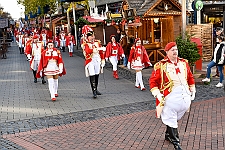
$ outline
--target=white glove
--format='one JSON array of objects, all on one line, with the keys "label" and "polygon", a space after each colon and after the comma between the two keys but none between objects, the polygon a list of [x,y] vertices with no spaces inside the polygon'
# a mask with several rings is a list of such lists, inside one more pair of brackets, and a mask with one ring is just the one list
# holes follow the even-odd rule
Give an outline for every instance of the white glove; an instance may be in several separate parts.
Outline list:
[{"label": "white glove", "polygon": [[148,61],[149,66],[151,66],[153,65],[149,62]]},{"label": "white glove", "polygon": [[195,94],[196,92],[195,91],[191,91],[191,100],[194,100],[195,98]]},{"label": "white glove", "polygon": [[102,69],[105,65],[105,60],[102,60],[101,63],[101,64]]},{"label": "white glove", "polygon": [[62,69],[59,69],[59,74],[60,74],[64,71]]},{"label": "white glove", "polygon": [[127,63],[127,68],[130,69],[130,62]]},{"label": "white glove", "polygon": [[32,58],[30,54],[27,55],[27,60],[30,61],[31,61]]},{"label": "white glove", "polygon": [[63,64],[61,62],[59,65],[59,73],[60,75],[63,71]]},{"label": "white glove", "polygon": [[98,50],[101,51],[99,50],[106,51],[106,47],[99,47]]},{"label": "white glove", "polygon": [[94,48],[93,51],[93,53],[98,53],[98,49],[96,48]]},{"label": "white glove", "polygon": [[161,102],[163,100],[164,96],[163,94],[159,93],[160,94],[156,95],[156,98]]},{"label": "white glove", "polygon": [[126,55],[122,54],[122,58],[125,58],[125,56]]}]

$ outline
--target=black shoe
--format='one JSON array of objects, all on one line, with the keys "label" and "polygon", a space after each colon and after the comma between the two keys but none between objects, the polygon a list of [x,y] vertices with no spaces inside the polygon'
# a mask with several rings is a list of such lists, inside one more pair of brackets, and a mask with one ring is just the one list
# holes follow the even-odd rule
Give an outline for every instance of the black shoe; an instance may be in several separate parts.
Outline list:
[{"label": "black shoe", "polygon": [[37,83],[37,78],[34,78],[34,83]]},{"label": "black shoe", "polygon": [[182,149],[179,143],[173,143],[174,147],[175,150],[182,150]]},{"label": "black shoe", "polygon": [[46,82],[43,78],[42,80],[42,84],[45,84]]},{"label": "black shoe", "polygon": [[177,150],[182,150],[181,146],[180,145],[179,137],[178,133],[177,128],[174,128],[167,126],[167,132],[168,130],[167,134],[168,133],[167,139],[174,145],[174,149]]},{"label": "black shoe", "polygon": [[97,98],[97,92],[95,91],[93,91],[93,98]]},{"label": "black shoe", "polygon": [[97,95],[102,95],[98,90],[96,91]]},{"label": "black shoe", "polygon": [[169,137],[168,139],[169,135],[168,133],[165,133],[165,140],[168,141],[169,141]]},{"label": "black shoe", "polygon": [[89,76],[92,90],[93,94],[93,98],[97,98],[97,90],[95,80],[95,76]]}]

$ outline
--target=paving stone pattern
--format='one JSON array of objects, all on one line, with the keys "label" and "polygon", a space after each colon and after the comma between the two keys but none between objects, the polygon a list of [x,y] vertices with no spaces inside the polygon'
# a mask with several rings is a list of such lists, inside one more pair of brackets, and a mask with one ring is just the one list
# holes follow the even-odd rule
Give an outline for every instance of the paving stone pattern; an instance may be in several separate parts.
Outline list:
[{"label": "paving stone pattern", "polygon": [[[29,70],[29,65],[24,55],[20,55],[16,46],[12,46],[9,50],[8,55],[8,59],[0,60],[0,69],[2,72],[0,75],[0,91],[1,95],[0,106],[0,129],[1,135],[24,133],[36,130],[43,130],[47,128],[52,128],[56,126],[64,126],[84,122],[93,121],[97,119],[108,118],[129,114],[146,112],[150,113],[154,116],[155,101],[154,98],[149,91],[148,79],[151,73],[152,68],[144,69],[143,72],[144,83],[148,90],[143,92],[138,89],[134,88],[135,76],[135,71],[120,67],[118,69],[120,79],[118,80],[113,79],[112,74],[112,66],[107,62],[104,73],[100,75],[99,90],[104,94],[95,100],[93,100],[88,78],[84,77],[84,62],[82,54],[80,50],[76,50],[75,57],[69,57],[67,52],[62,53],[67,71],[67,75],[59,78],[59,97],[55,103],[51,101],[47,85],[42,85],[39,78],[37,85],[33,83],[33,78],[31,70]],[[210,85],[197,85],[196,102],[225,96],[223,88],[216,88],[215,86],[219,79],[217,78],[212,81]],[[4,138],[0,138],[1,149],[24,149],[24,148]],[[164,133],[160,129],[159,133]]]}]

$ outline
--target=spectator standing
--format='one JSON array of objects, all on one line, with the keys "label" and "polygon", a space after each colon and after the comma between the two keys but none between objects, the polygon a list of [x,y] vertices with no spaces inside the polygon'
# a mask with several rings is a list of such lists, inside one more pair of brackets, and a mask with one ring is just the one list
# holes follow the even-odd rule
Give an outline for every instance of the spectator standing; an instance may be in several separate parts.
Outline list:
[{"label": "spectator standing", "polygon": [[123,65],[125,68],[127,65],[129,55],[128,44],[127,37],[125,32],[121,32],[121,37],[120,44],[122,47],[124,52]]},{"label": "spectator standing", "polygon": [[[217,44],[220,44],[219,41],[218,37],[221,36],[223,36],[223,28],[219,27],[216,28],[216,33],[215,33],[216,35],[215,39],[214,50],[216,48]],[[212,76],[215,77],[220,77],[219,71],[217,65],[216,68],[216,74]]]},{"label": "spectator standing", "polygon": [[215,86],[219,88],[222,87],[223,87],[223,81],[224,77],[223,72],[224,59],[225,53],[225,46],[224,37],[220,36],[219,36],[217,37],[219,41],[217,42],[220,43],[216,45],[212,59],[212,60],[207,66],[207,74],[206,78],[201,81],[206,82],[210,82],[211,68],[215,66],[217,66],[219,73],[220,77],[219,75],[220,80],[218,84]]}]

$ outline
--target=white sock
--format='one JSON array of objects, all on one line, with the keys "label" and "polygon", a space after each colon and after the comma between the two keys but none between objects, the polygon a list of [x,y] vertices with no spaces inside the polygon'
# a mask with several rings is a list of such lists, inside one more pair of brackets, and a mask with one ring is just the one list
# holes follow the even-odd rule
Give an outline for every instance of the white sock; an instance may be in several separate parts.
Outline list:
[{"label": "white sock", "polygon": [[142,78],[142,72],[140,71],[136,73],[138,74],[138,80],[140,84],[142,90],[144,87],[144,86]]},{"label": "white sock", "polygon": [[138,87],[139,86],[138,73],[137,71],[136,74],[136,79],[135,86]]},{"label": "white sock", "polygon": [[54,91],[55,93],[54,88],[54,79],[53,78],[49,78],[48,81],[49,89],[51,97],[51,98],[55,98],[55,94]]},{"label": "white sock", "polygon": [[57,94],[58,88],[58,79],[54,79],[54,90],[55,92],[53,93]]}]

